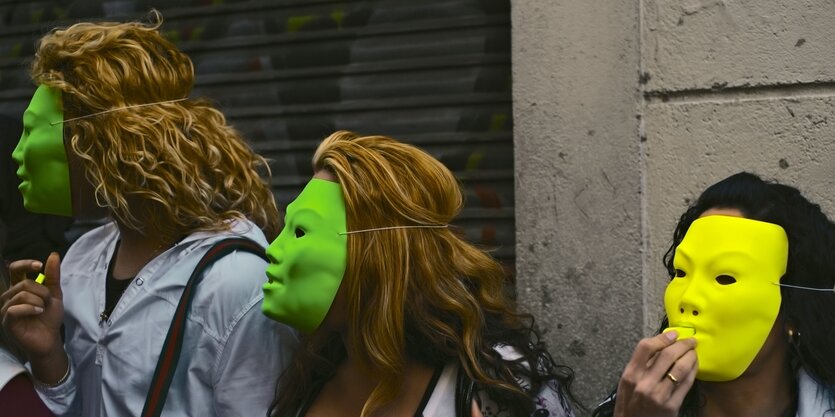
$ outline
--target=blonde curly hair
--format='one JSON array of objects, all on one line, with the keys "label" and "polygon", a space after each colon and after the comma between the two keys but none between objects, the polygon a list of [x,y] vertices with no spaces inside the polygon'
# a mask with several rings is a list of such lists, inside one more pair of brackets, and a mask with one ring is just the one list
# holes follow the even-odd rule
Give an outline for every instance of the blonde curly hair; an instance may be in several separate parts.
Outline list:
[{"label": "blonde curly hair", "polygon": [[[194,231],[214,231],[228,229],[228,219],[246,217],[258,224],[271,239],[281,227],[276,204],[268,185],[258,173],[269,177],[270,171],[266,160],[253,152],[238,132],[227,123],[223,114],[204,99],[190,99],[113,111],[118,108],[187,98],[193,87],[194,71],[192,61],[159,33],[162,17],[153,10],[154,23],[79,23],[66,28],[55,29],[40,40],[31,71],[33,82],[62,90],[65,117],[65,135],[72,150],[80,159],[88,180],[94,185],[97,204],[108,208],[121,225],[142,233],[172,240]],[[72,117],[94,115],[70,121]]]}]

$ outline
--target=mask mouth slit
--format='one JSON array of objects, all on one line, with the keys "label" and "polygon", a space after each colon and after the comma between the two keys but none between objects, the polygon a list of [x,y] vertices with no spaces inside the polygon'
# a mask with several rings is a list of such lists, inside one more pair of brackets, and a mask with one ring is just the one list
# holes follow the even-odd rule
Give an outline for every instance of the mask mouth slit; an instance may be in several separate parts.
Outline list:
[{"label": "mask mouth slit", "polygon": [[677,340],[694,337],[696,335],[696,331],[694,327],[680,326],[672,326],[664,330],[664,333],[668,331],[673,330],[677,331],[679,335]]}]

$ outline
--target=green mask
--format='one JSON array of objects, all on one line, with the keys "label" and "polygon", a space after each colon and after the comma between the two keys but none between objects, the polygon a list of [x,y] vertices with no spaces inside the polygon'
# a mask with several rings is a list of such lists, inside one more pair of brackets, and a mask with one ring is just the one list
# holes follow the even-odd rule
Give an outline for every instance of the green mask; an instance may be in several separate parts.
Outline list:
[{"label": "green mask", "polygon": [[69,166],[63,139],[63,114],[61,90],[42,85],[37,88],[31,101],[23,116],[24,130],[18,143],[11,156],[18,165],[17,175],[22,180],[18,188],[22,194],[25,208],[31,212],[67,216],[72,216]]},{"label": "green mask", "polygon": [[312,332],[322,323],[332,304],[344,276],[347,260],[346,212],[341,187],[338,183],[314,178],[307,185],[299,196],[287,208],[284,229],[266,250],[271,262],[266,271],[268,282],[263,285],[264,299],[261,312],[273,319],[292,326],[306,333]]}]

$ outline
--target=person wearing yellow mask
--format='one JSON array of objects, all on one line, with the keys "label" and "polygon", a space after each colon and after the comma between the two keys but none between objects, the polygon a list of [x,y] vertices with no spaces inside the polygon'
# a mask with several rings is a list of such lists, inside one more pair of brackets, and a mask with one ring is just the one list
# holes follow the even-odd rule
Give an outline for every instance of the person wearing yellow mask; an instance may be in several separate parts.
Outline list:
[{"label": "person wearing yellow mask", "polygon": [[666,314],[660,335],[639,342],[614,394],[595,410],[594,417],[756,416],[761,417],[822,417],[835,408],[835,358],[831,350],[835,344],[835,266],[831,252],[835,245],[835,226],[821,211],[819,206],[810,202],[793,187],[764,181],[751,173],[739,173],[709,187],[682,216],[674,232],[673,243],[665,256],[665,265],[671,277],[664,297]]}]

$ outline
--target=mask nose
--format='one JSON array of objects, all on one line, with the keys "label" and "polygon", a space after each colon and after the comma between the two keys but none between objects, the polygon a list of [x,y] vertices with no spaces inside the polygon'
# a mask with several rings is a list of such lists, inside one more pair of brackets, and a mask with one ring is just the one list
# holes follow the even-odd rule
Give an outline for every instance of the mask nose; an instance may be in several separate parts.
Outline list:
[{"label": "mask nose", "polygon": [[702,309],[705,305],[703,297],[700,290],[697,285],[690,285],[682,295],[682,297],[678,307],[680,312],[685,319],[698,316],[702,311]]},{"label": "mask nose", "polygon": [[267,249],[266,254],[268,259],[271,264],[275,264],[277,265],[282,263],[284,256],[283,257],[284,249],[283,251],[284,246],[282,243],[281,234]]},{"label": "mask nose", "polygon": [[682,303],[680,307],[680,313],[684,315],[685,316],[697,316],[701,313],[700,312],[696,307],[683,303]]}]

